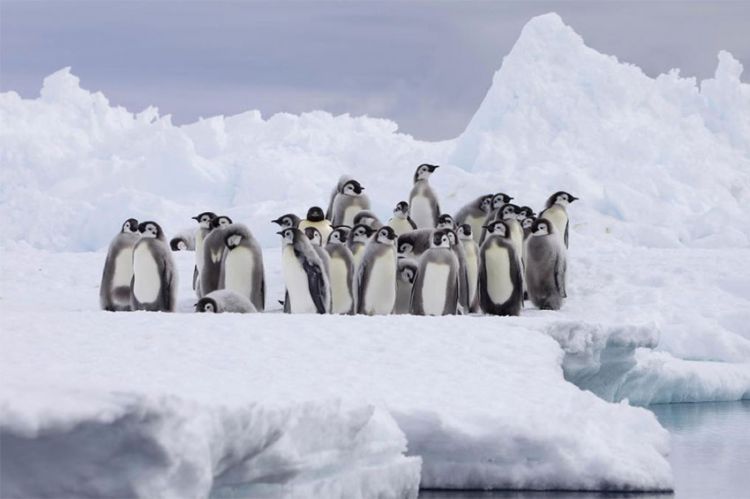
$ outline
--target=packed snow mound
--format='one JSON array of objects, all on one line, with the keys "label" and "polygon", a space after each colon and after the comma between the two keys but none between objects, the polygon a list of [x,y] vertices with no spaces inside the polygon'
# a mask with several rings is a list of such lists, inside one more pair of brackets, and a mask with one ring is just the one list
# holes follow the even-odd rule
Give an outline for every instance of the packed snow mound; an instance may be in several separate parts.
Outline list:
[{"label": "packed snow mound", "polygon": [[208,209],[227,214],[248,224],[264,246],[277,241],[270,220],[290,211],[303,215],[311,204],[324,206],[339,175],[350,172],[364,184],[380,217],[388,218],[395,203],[408,198],[414,168],[423,161],[444,165],[431,180],[439,194],[444,211],[453,212],[480,193],[505,191],[538,210],[553,191],[567,189],[583,199],[571,207],[574,234],[652,247],[733,247],[750,245],[750,230],[742,209],[750,200],[750,85],[741,83],[742,65],[728,53],[721,52],[715,78],[698,83],[674,72],[651,79],[637,68],[585,46],[581,38],[554,13],[531,19],[495,77],[485,99],[463,134],[454,140],[430,144],[398,132],[397,125],[387,120],[314,112],[297,116],[284,113],[265,118],[256,110],[229,117],[217,116],[179,127],[152,107],[136,114],[111,104],[102,93],[85,91],[68,67],[46,77],[38,99],[22,99],[15,92],[0,93],[0,205],[3,215],[4,247],[23,241],[39,248],[77,251],[102,249],[126,217],[158,220],[169,235],[189,224],[191,216]]}]

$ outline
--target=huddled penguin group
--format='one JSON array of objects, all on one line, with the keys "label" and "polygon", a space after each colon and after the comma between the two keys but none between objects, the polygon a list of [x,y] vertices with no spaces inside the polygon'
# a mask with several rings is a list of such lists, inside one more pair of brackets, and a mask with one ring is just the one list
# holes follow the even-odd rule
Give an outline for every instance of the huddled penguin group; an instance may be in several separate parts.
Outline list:
[{"label": "huddled penguin group", "polygon": [[[332,192],[325,212],[318,205],[310,208],[303,219],[291,212],[271,221],[280,226],[285,313],[352,314],[377,315],[406,314],[434,316],[460,314],[520,315],[526,299],[539,309],[560,310],[566,297],[566,255],[569,242],[568,205],[579,198],[561,190],[551,195],[537,217],[531,208],[511,203],[513,197],[501,192],[482,195],[463,206],[454,216],[441,212],[438,197],[428,181],[439,165],[424,164],[417,166],[408,200],[396,203],[391,218],[384,223],[373,213],[364,187],[355,179],[342,175]],[[195,305],[196,312],[262,312],[265,308],[265,285],[262,250],[247,227],[209,211],[193,217],[199,227],[178,234],[167,243],[159,224],[128,219],[110,245],[103,274],[100,295],[102,309],[114,311],[137,310],[174,311],[177,276],[170,251],[195,251],[193,287],[199,300]]]}]

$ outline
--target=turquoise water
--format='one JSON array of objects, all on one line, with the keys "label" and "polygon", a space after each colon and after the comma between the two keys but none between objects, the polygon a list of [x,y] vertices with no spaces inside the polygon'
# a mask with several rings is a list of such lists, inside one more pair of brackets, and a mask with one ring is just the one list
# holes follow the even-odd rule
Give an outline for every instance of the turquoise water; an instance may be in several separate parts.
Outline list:
[{"label": "turquoise water", "polygon": [[653,405],[649,407],[671,435],[671,453],[669,457],[675,480],[675,494],[576,493],[566,492],[458,492],[424,491],[420,493],[420,499],[610,499],[618,498],[645,499],[750,499],[750,401],[722,403],[678,404]]}]

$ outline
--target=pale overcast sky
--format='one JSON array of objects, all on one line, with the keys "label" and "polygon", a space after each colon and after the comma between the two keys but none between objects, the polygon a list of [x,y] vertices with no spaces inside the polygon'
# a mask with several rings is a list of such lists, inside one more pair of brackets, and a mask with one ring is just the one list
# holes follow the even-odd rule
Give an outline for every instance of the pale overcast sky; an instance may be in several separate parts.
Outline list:
[{"label": "pale overcast sky", "polygon": [[281,110],[296,113],[316,109],[394,119],[402,131],[430,140],[452,138],[462,131],[488,89],[492,75],[517,38],[523,25],[533,16],[556,10],[593,48],[640,66],[652,76],[676,67],[685,75],[703,78],[713,75],[718,50],[730,50],[750,71],[750,1],[583,2],[579,1],[473,2],[276,2],[8,1],[0,1],[0,90],[15,90],[25,97],[37,96],[43,76],[69,65],[87,89],[102,91],[114,103],[136,112],[153,104],[179,124],[218,114],[233,114],[250,109],[260,109],[266,117]]}]

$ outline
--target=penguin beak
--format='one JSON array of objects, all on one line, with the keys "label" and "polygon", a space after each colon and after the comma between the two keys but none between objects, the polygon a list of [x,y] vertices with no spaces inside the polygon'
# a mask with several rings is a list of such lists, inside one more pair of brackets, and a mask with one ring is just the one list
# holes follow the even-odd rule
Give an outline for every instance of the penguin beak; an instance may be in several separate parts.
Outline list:
[{"label": "penguin beak", "polygon": [[509,196],[507,196],[507,200],[510,201],[514,199],[513,197]]},{"label": "penguin beak", "polygon": [[439,165],[433,165],[430,167],[430,171],[435,171],[438,167],[439,169]]},{"label": "penguin beak", "polygon": [[280,231],[275,234],[282,235],[284,234],[284,231]]},{"label": "penguin beak", "polygon": [[571,202],[578,200],[580,198],[570,195],[569,196],[570,203]]},{"label": "penguin beak", "polygon": [[200,217],[198,216],[193,216],[195,217],[190,217],[193,219],[199,222],[200,222]]}]

